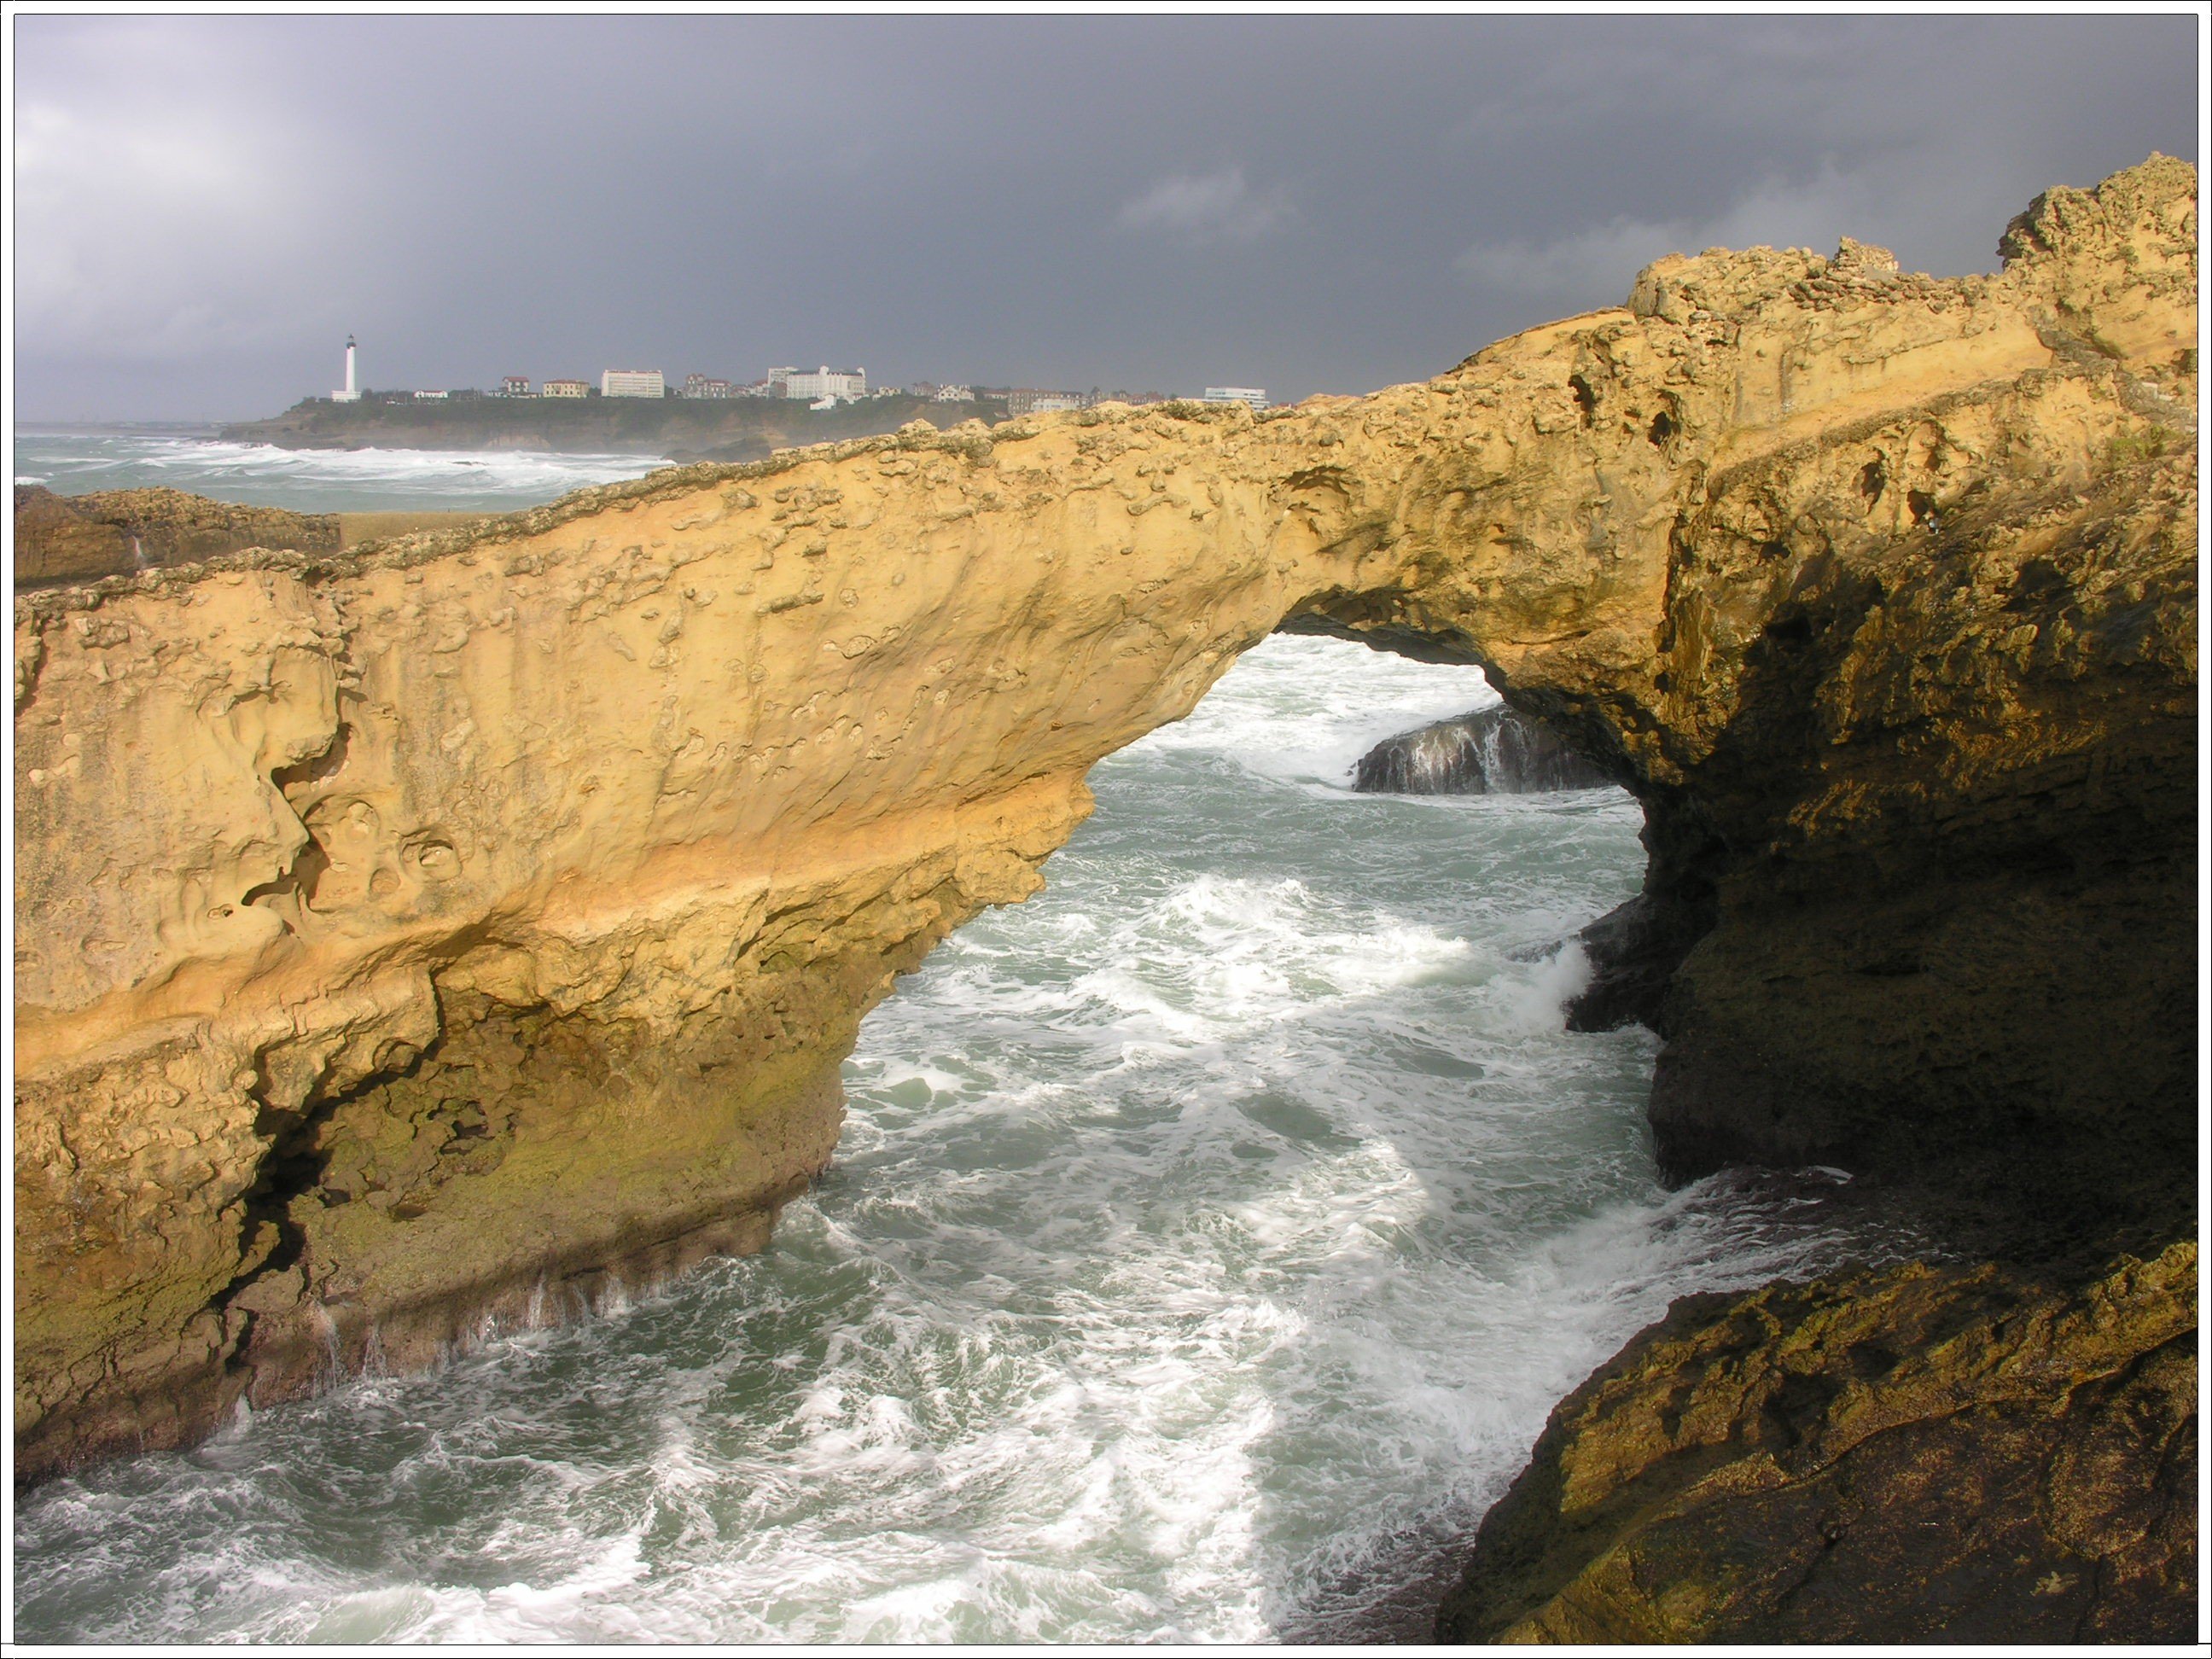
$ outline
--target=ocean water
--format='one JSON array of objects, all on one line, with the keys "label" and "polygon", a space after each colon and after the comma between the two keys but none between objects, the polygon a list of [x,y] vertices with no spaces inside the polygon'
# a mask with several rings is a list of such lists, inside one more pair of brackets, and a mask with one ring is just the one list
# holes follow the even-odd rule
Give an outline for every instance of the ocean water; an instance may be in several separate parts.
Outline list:
[{"label": "ocean water", "polygon": [[1552,1404],[1678,1294],[1820,1271],[1881,1246],[1838,1224],[1811,1179],[1659,1186],[1641,1113],[1655,1048],[1646,1033],[1567,1034],[1560,1007],[1587,970],[1565,935],[1634,890],[1638,811],[1620,791],[1463,799],[1354,796],[1351,763],[1372,740],[1490,700],[1478,672],[1411,664],[1333,640],[1278,637],[1248,654],[1194,713],[1097,766],[1097,813],[1048,864],[1045,894],[971,923],[869,1018],[846,1073],[851,1113],[834,1167],[785,1217],[768,1253],[621,1295],[586,1323],[501,1337],[425,1375],[363,1377],[321,1399],[243,1418],[198,1449],[116,1462],[37,1488],[15,1510],[16,1635],[26,1641],[1261,1641],[1376,1633],[1518,1470]]},{"label": "ocean water", "polygon": [[515,451],[292,450],[172,431],[18,428],[14,434],[14,479],[70,495],[113,489],[166,486],[234,502],[313,513],[398,511],[509,512],[546,502],[580,488],[636,477],[668,462],[650,456]]}]

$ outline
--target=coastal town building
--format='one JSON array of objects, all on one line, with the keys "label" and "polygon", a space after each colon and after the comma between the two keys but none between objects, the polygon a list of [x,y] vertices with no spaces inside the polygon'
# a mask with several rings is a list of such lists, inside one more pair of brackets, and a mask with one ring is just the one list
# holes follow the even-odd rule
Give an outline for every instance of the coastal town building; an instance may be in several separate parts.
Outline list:
[{"label": "coastal town building", "polygon": [[356,376],[357,364],[357,349],[355,338],[349,335],[346,343],[344,355],[344,384],[342,389],[334,391],[331,395],[333,401],[345,403],[357,401],[360,395]]},{"label": "coastal town building", "polygon": [[[824,365],[809,372],[782,366],[750,382],[738,382],[696,372],[685,374],[679,391],[659,369],[605,369],[597,386],[579,379],[555,378],[539,382],[534,393],[527,375],[501,376],[496,394],[473,390],[363,391],[358,384],[358,343],[349,336],[346,343],[346,386],[328,395],[331,401],[393,403],[484,398],[665,398],[723,399],[753,398],[802,401],[818,410],[871,398],[908,397],[942,404],[1003,403],[1009,416],[1090,408],[1104,401],[1142,405],[1169,401],[1161,392],[998,386],[919,380],[908,386],[870,388],[864,368],[838,369]],[[1270,407],[1263,388],[1207,387],[1205,402],[1243,401],[1259,410]]]},{"label": "coastal town building", "polygon": [[1209,386],[1205,389],[1200,401],[1211,404],[1224,404],[1232,402],[1243,402],[1256,410],[1266,410],[1269,405],[1266,391],[1261,388],[1224,386]]},{"label": "coastal town building", "polygon": [[867,395],[865,369],[858,368],[849,370],[833,370],[825,365],[811,373],[803,373],[791,367],[771,369],[769,380],[783,386],[782,397],[791,399],[804,399],[812,404],[825,398],[845,401],[859,400]]},{"label": "coastal town building", "polygon": [[1082,409],[1089,401],[1082,392],[1026,387],[1010,389],[1006,399],[1009,416]]}]

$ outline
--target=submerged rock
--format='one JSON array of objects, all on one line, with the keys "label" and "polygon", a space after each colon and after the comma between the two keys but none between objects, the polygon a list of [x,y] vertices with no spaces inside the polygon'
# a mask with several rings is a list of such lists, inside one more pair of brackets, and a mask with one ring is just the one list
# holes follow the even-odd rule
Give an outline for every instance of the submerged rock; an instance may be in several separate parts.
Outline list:
[{"label": "submerged rock", "polygon": [[1522,793],[1604,787],[1613,781],[1601,769],[1571,750],[1545,726],[1500,703],[1396,736],[1378,744],[1358,762],[1352,787],[1356,792],[1420,794]]},{"label": "submerged rock", "polygon": [[1443,1603],[1437,1632],[1443,1641],[1631,1644],[2190,1642],[2197,1625],[2197,1246],[2191,1241],[2071,1291],[2027,1284],[1995,1267],[1908,1267],[1841,1282],[1684,1298],[1554,1410],[1531,1463],[1482,1522],[1462,1581]]}]

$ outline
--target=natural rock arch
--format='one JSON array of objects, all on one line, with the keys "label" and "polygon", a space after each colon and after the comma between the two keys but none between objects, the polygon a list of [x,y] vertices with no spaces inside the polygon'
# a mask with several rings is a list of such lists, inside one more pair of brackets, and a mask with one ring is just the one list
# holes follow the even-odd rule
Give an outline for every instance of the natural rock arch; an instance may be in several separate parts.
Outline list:
[{"label": "natural rock arch", "polygon": [[[835,1144],[838,1067],[864,1012],[962,920],[1036,890],[1039,865],[1085,815],[1092,762],[1192,706],[1239,653],[1280,626],[1474,662],[1644,798],[1653,863],[1644,899],[1591,934],[1605,970],[1585,1017],[1651,1018],[1666,1035],[1653,1116],[1678,1171],[1741,1158],[1971,1169],[1986,1136],[2016,1136],[2006,1176],[2158,1211],[2193,1125],[2186,896],[2194,893],[2195,174],[2160,159],[2089,192],[2054,191],[2007,232],[2004,274],[1942,282],[1900,274],[1880,251],[1714,252],[1648,269],[1630,303],[1515,337],[1431,382],[1255,416],[1241,406],[1104,410],[800,451],[755,467],[681,469],[472,529],[337,557],[258,553],[17,600],[17,1034],[18,1468],[193,1434],[249,1386],[258,1401],[301,1390],[372,1340],[399,1364],[593,1274],[754,1246]],[[2118,1006],[2133,1042],[2117,1054],[2100,1023]]]}]

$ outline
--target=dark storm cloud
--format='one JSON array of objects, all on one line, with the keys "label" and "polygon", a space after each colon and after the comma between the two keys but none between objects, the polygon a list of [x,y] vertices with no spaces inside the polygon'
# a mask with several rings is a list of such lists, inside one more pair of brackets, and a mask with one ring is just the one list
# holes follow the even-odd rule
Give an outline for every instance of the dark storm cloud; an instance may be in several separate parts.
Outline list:
[{"label": "dark storm cloud", "polygon": [[264,413],[333,382],[343,334],[361,335],[371,385],[459,386],[637,365],[750,378],[776,363],[863,363],[878,381],[924,378],[1187,391],[1227,380],[1294,397],[1430,375],[1502,332],[1623,297],[1638,266],[1673,248],[1863,238],[1938,273],[1992,268],[1997,230],[2042,187],[2090,182],[2156,149],[2197,159],[2196,19],[2167,15],[2007,18],[1161,18],[17,17],[17,406],[29,418]]}]

